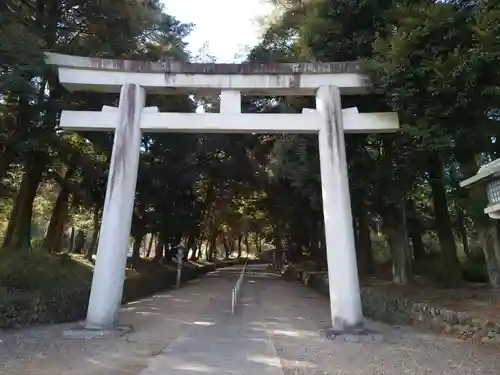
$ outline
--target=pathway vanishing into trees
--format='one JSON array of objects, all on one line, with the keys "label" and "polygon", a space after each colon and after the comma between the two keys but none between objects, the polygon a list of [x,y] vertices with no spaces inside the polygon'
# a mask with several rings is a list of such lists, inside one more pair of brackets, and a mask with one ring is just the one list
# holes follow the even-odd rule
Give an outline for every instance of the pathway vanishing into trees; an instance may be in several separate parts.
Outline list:
[{"label": "pathway vanishing into trees", "polygon": [[297,283],[287,282],[267,272],[265,266],[249,266],[244,285],[244,294],[237,312],[233,317],[230,313],[230,291],[241,269],[237,267],[222,269],[191,282],[181,289],[160,294],[126,305],[121,312],[120,322],[134,325],[134,332],[122,337],[111,337],[86,341],[62,338],[62,332],[73,325],[50,326],[0,333],[0,373],[6,375],[59,375],[133,375],[270,374],[339,374],[360,375],[441,374],[472,375],[497,374],[500,367],[499,351],[494,348],[476,346],[447,337],[419,331],[406,327],[393,327],[368,321],[370,327],[378,332],[374,340],[348,341],[343,338],[328,340],[322,336],[322,329],[329,321],[329,303],[324,297]]}]

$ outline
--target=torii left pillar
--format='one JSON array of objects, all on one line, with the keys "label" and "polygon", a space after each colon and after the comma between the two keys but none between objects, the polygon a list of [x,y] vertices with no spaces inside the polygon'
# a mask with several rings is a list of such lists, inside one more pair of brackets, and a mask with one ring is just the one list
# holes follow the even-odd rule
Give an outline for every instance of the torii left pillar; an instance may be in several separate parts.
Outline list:
[{"label": "torii left pillar", "polygon": [[115,127],[114,139],[100,234],[85,328],[89,330],[107,331],[113,329],[121,304],[126,267],[126,254],[128,247],[134,204],[140,152],[142,138],[140,124],[142,113],[145,103],[145,89],[138,84],[125,84],[121,87],[118,121]]}]

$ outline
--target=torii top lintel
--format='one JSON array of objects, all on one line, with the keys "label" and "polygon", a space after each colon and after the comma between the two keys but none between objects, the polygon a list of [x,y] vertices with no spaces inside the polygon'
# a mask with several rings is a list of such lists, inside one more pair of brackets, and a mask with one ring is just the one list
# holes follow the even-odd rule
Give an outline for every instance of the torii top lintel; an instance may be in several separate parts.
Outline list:
[{"label": "torii top lintel", "polygon": [[369,83],[360,70],[360,65],[356,62],[291,63],[255,64],[246,63],[238,64],[190,63],[168,60],[159,62],[138,60],[122,60],[84,57],[50,53],[46,53],[46,63],[57,67],[60,81],[67,89],[77,91],[119,92],[121,86],[125,83],[136,83],[145,87],[148,92],[169,94],[182,93],[204,93],[225,90],[237,90],[247,94],[268,95],[313,95],[321,85],[338,85],[343,95],[362,94],[369,92]]}]

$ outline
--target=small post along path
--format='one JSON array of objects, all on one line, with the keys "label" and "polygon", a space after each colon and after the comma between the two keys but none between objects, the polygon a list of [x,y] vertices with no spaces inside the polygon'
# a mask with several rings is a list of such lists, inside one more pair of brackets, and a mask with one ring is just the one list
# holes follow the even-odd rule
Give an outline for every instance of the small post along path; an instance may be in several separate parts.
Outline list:
[{"label": "small post along path", "polygon": [[241,295],[241,289],[243,281],[247,267],[247,262],[243,267],[236,283],[232,290],[231,309],[231,313],[233,314],[235,313],[235,309]]}]

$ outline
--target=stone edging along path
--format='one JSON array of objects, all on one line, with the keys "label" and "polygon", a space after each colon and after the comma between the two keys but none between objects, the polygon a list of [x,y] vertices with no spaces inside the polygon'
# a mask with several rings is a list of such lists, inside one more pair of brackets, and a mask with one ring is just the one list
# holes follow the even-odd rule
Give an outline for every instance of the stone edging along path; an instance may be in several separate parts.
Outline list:
[{"label": "stone edging along path", "polygon": [[[469,314],[429,305],[398,296],[392,296],[372,286],[363,286],[361,292],[363,311],[365,316],[390,324],[414,325],[430,329],[439,333],[445,333],[457,336],[465,340],[470,339],[476,342],[500,344],[500,321],[491,321],[484,319],[473,318]],[[295,269],[285,271],[284,277],[290,280],[297,280],[326,296],[329,296],[327,273]]]}]

